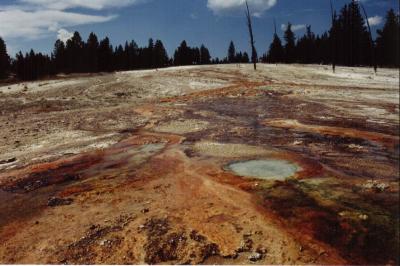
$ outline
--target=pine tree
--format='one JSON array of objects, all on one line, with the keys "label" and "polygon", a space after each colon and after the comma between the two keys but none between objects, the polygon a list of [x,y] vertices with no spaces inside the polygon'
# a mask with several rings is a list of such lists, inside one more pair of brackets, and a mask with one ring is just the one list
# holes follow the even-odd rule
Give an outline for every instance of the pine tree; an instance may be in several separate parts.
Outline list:
[{"label": "pine tree", "polygon": [[86,45],[86,55],[85,53],[87,68],[88,72],[89,72],[93,73],[98,72],[98,52],[99,44],[97,36],[92,31],[89,36]]},{"label": "pine tree", "polygon": [[186,41],[182,41],[182,42],[178,48],[175,52],[174,57],[174,64],[178,66],[183,65],[191,65],[192,63],[190,53],[190,49],[187,45]]},{"label": "pine tree", "polygon": [[160,68],[165,67],[168,65],[168,57],[167,52],[161,40],[157,40],[154,46],[154,65],[156,68]]},{"label": "pine tree", "polygon": [[6,45],[3,39],[0,36],[0,79],[2,79],[7,78],[8,74],[8,72],[10,69],[10,58],[7,53],[7,50]]},{"label": "pine tree", "polygon": [[315,42],[315,63],[322,64],[328,64],[333,63],[334,58],[336,58],[335,55],[335,50],[332,49],[333,45],[332,42],[333,40],[330,35],[326,32],[321,35],[322,36],[317,36]]},{"label": "pine tree", "polygon": [[66,63],[67,65],[66,58],[66,48],[64,42],[60,40],[57,40],[54,45],[54,47],[52,56],[56,73],[59,73],[67,71],[66,70]]},{"label": "pine tree", "polygon": [[191,49],[191,64],[195,64],[196,65],[200,64],[201,58],[200,49],[197,47],[195,47]]},{"label": "pine tree", "polygon": [[27,80],[36,80],[38,77],[38,73],[39,69],[36,66],[36,57],[35,53],[33,49],[31,49],[29,55],[25,56],[27,57],[27,66],[25,76]]},{"label": "pine tree", "polygon": [[148,46],[144,49],[144,54],[145,68],[153,68],[154,66],[154,60],[155,62],[154,53],[154,41],[151,37],[148,42]]},{"label": "pine tree", "polygon": [[242,59],[242,63],[250,63],[250,59],[248,54],[249,53],[245,52],[244,51]]},{"label": "pine tree", "polygon": [[105,72],[109,72],[113,71],[113,49],[111,45],[110,46],[110,41],[108,37],[107,37],[101,41],[99,45],[98,51],[98,55],[99,71]]},{"label": "pine tree", "polygon": [[83,72],[85,67],[84,66],[84,43],[79,33],[80,32],[75,32],[72,38],[67,41],[67,46],[66,44],[69,62],[69,66],[68,66],[71,72]]},{"label": "pine tree", "polygon": [[279,63],[284,62],[284,49],[282,45],[282,43],[278,35],[275,32],[274,36],[273,41],[270,46],[267,57],[267,62],[272,63]]},{"label": "pine tree", "polygon": [[140,67],[139,64],[139,51],[140,51],[139,47],[135,41],[131,41],[130,46],[130,62],[131,66],[135,69],[136,67],[136,69]]},{"label": "pine tree", "polygon": [[211,60],[211,64],[220,64],[221,62],[221,60],[217,57]]},{"label": "pine tree", "polygon": [[30,52],[25,54],[25,56],[20,52],[17,54],[15,63],[16,67],[16,73],[18,78],[22,80],[35,80],[52,74],[56,74],[52,71],[52,63],[50,57],[46,55],[40,54],[42,53],[36,54],[32,49]]},{"label": "pine tree", "polygon": [[122,46],[123,45],[118,45],[115,49],[113,56],[113,70],[115,70],[120,71],[124,69],[125,61],[125,55],[124,50]]},{"label": "pine tree", "polygon": [[76,72],[83,72],[85,68],[84,65],[84,43],[79,33],[80,32],[75,32],[72,38],[67,41],[66,46],[67,71],[71,73]]},{"label": "pine tree", "polygon": [[351,51],[352,55],[352,60],[351,65],[372,65],[372,48],[369,33],[366,26],[366,23],[360,9],[360,5],[357,1],[353,0],[349,5],[350,14],[351,18],[351,30],[352,34],[351,34],[353,46],[353,50]]},{"label": "pine tree", "polygon": [[316,51],[316,40],[315,35],[311,30],[311,26],[307,26],[306,34],[301,38],[299,40],[297,44],[296,51],[296,56],[299,63],[308,64],[315,63],[316,61],[315,53]]},{"label": "pine tree", "polygon": [[377,50],[377,55],[378,61],[380,66],[395,67],[399,67],[399,49],[400,45],[399,40],[400,28],[399,17],[395,13],[393,9],[388,11],[386,17],[386,21],[382,30],[377,30],[378,36],[376,40]]},{"label": "pine tree", "polygon": [[237,63],[241,63],[243,59],[243,55],[242,52],[240,52],[236,54],[235,58],[235,62]]},{"label": "pine tree", "polygon": [[200,64],[205,65],[205,64],[209,64],[211,63],[210,59],[211,61],[211,56],[209,50],[203,45],[201,45],[200,50]]},{"label": "pine tree", "polygon": [[236,63],[236,51],[235,46],[233,42],[234,41],[231,41],[228,49],[228,62],[231,63]]},{"label": "pine tree", "polygon": [[358,2],[353,0],[349,5],[346,5],[341,9],[340,14],[331,32],[335,34],[336,45],[336,59],[338,64],[349,66],[364,65],[370,65],[372,61],[372,48],[368,31],[365,26],[365,20],[361,14]]},{"label": "pine tree", "polygon": [[21,51],[16,55],[15,66],[15,68],[17,77],[23,80],[24,79],[25,67],[25,60],[24,56]]},{"label": "pine tree", "polygon": [[292,25],[290,22],[287,24],[287,28],[284,34],[284,38],[286,43],[284,47],[285,55],[285,62],[288,63],[294,63],[296,60],[296,49],[295,42],[296,38],[295,35],[292,30]]}]

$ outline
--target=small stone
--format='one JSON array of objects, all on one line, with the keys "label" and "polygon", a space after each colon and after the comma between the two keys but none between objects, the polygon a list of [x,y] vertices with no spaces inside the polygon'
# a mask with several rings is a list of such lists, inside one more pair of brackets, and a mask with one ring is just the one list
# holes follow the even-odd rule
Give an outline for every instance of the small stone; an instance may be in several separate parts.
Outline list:
[{"label": "small stone", "polygon": [[253,253],[250,255],[249,255],[248,259],[253,262],[255,262],[261,260],[263,256],[261,256],[263,255],[257,252],[255,252]]},{"label": "small stone", "polygon": [[148,213],[149,211],[150,210],[146,208],[140,211],[143,213]]},{"label": "small stone", "polygon": [[7,164],[15,162],[17,159],[14,157],[6,160],[0,160],[0,164]]},{"label": "small stone", "polygon": [[252,248],[253,245],[253,241],[251,239],[247,238],[247,239],[241,242],[240,245],[239,249],[236,251],[241,252],[249,252]]},{"label": "small stone", "polygon": [[297,140],[293,142],[294,147],[295,146],[303,144],[303,141],[301,141]]},{"label": "small stone", "polygon": [[65,205],[69,205],[72,204],[73,201],[74,200],[69,198],[65,199],[53,197],[49,199],[47,205],[51,207],[61,206]]},{"label": "small stone", "polygon": [[256,250],[256,252],[262,254],[266,254],[267,253],[267,249],[265,247],[259,246]]}]

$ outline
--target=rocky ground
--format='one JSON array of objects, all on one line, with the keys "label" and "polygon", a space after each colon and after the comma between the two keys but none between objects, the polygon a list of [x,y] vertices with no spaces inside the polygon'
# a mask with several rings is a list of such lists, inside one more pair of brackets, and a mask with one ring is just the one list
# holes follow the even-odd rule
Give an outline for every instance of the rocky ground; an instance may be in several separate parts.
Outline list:
[{"label": "rocky ground", "polygon": [[[175,68],[96,75],[81,75],[62,77],[51,80],[0,86],[0,263],[109,264],[398,264],[399,229],[399,78],[397,70],[381,69],[376,76],[368,68],[338,68],[334,75],[328,66],[261,65],[255,73],[249,64]],[[232,169],[239,169],[252,174],[239,174]]]}]

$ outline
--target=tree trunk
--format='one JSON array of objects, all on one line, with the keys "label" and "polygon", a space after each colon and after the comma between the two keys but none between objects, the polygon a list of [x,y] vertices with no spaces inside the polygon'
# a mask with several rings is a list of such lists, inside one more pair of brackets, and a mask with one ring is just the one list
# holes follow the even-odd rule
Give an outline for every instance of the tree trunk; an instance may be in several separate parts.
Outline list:
[{"label": "tree trunk", "polygon": [[332,67],[333,73],[335,73],[336,65],[336,40],[335,31],[335,18],[334,11],[333,7],[332,0],[330,0],[331,11],[332,23],[331,41],[332,43]]},{"label": "tree trunk", "polygon": [[247,10],[246,15],[247,19],[247,23],[249,31],[250,36],[250,40],[252,51],[252,61],[254,65],[254,70],[258,69],[257,68],[257,51],[256,51],[254,38],[252,26],[251,17],[249,10],[248,4],[246,0],[246,6]]},{"label": "tree trunk", "polygon": [[371,44],[372,52],[372,56],[374,71],[376,75],[377,72],[377,65],[375,45],[373,40],[372,33],[367,13],[362,3],[360,1],[359,3],[364,13],[365,17],[369,32]]}]

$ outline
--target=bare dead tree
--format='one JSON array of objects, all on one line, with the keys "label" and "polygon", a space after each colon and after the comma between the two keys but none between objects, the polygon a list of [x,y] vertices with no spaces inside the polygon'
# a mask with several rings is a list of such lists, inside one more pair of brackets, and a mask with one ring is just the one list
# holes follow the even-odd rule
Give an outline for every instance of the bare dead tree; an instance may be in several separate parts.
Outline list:
[{"label": "bare dead tree", "polygon": [[363,11],[366,21],[367,26],[368,28],[369,34],[372,50],[372,57],[374,69],[375,75],[377,72],[377,66],[376,53],[374,41],[372,35],[371,26],[370,28],[369,18],[367,14],[366,10],[364,7],[364,6],[361,1],[357,2],[359,3]]},{"label": "bare dead tree", "polygon": [[332,67],[333,73],[335,73],[336,65],[336,40],[335,31],[335,17],[334,10],[332,2],[332,0],[330,0],[331,13],[332,25],[331,35],[332,49]]},{"label": "bare dead tree", "polygon": [[254,65],[254,70],[258,69],[257,68],[257,52],[255,46],[254,36],[253,32],[252,25],[251,17],[247,0],[246,0],[246,4],[247,12],[246,11],[247,23],[248,27],[250,36],[250,40],[252,51],[252,61]]},{"label": "bare dead tree", "polygon": [[[273,19],[274,25],[274,39],[277,35],[277,32],[276,19],[275,18]],[[275,62],[276,66],[278,66],[278,62]]]}]

